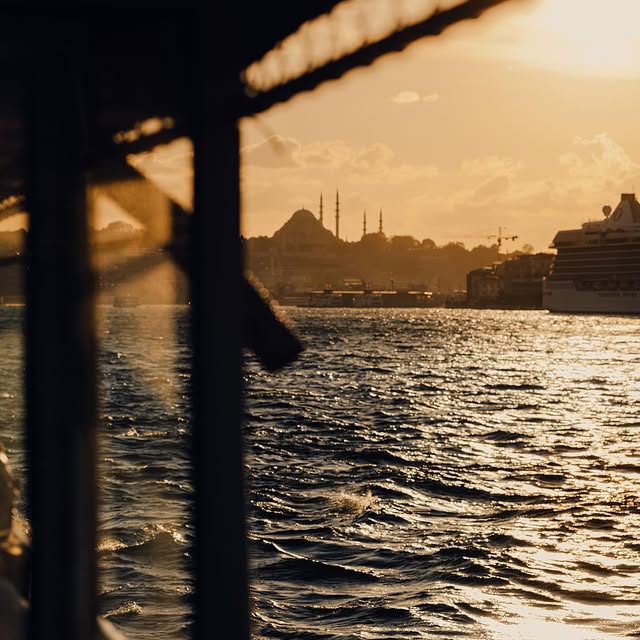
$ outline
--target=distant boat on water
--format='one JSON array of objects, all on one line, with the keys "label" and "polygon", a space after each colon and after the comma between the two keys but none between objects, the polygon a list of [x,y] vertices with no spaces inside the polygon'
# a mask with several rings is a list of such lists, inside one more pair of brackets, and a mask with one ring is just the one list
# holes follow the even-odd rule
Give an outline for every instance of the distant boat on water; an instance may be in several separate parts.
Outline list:
[{"label": "distant boat on water", "polygon": [[613,313],[640,314],[640,204],[633,193],[622,193],[620,202],[612,212],[610,205],[603,207],[604,220],[583,223],[580,229],[560,230],[550,246],[558,250],[549,273],[543,282],[543,307],[551,312],[586,313]]},{"label": "distant boat on water", "polygon": [[322,307],[341,308],[345,307],[368,308],[376,308],[380,307],[389,308],[401,307],[408,308],[434,307],[440,305],[431,292],[419,291],[370,291],[338,290],[327,289],[323,290],[310,292],[305,300],[297,306],[310,307]]},{"label": "distant boat on water", "polygon": [[113,306],[122,308],[127,307],[135,307],[139,306],[140,302],[139,297],[131,295],[120,295],[114,297],[113,302]]}]

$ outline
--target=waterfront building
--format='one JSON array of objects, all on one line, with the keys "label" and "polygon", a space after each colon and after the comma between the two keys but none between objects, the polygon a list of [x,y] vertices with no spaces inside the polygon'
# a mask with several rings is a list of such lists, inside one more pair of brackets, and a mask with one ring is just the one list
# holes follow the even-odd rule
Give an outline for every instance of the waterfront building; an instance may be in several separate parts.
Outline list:
[{"label": "waterfront building", "polygon": [[501,291],[500,280],[498,276],[496,265],[491,265],[472,270],[467,275],[467,302],[472,305],[481,305],[494,302],[498,300]]},{"label": "waterfront building", "polygon": [[504,261],[470,271],[467,275],[467,303],[473,306],[497,306],[531,308],[542,308],[542,283],[550,268],[553,258],[553,254],[541,253],[516,255]]},{"label": "waterfront building", "polygon": [[542,307],[542,280],[549,272],[553,258],[553,254],[545,253],[518,255],[511,259],[504,262],[502,277],[503,294],[506,300],[516,304],[520,303],[538,307]]}]

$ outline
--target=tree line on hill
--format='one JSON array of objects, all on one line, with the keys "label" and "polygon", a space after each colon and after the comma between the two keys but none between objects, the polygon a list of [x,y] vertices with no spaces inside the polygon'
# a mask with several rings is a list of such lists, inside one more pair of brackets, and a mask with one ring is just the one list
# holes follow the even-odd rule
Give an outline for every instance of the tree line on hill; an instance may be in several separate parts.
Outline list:
[{"label": "tree line on hill", "polygon": [[520,250],[509,253],[499,253],[498,245],[478,245],[468,250],[462,242],[450,242],[439,246],[430,238],[420,241],[409,235],[386,236],[376,233],[367,235],[357,242],[336,241],[335,246],[319,248],[302,243],[298,246],[280,246],[273,239],[265,236],[243,239],[247,267],[276,295],[322,288],[342,289],[346,282],[358,282],[371,289],[414,289],[446,294],[465,289],[468,272],[520,254],[533,252],[532,245],[524,245]]}]

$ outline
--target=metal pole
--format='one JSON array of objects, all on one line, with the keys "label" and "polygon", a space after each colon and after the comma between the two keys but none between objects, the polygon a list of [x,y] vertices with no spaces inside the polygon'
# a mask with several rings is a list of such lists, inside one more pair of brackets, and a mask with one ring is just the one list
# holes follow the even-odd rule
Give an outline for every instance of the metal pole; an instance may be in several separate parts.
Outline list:
[{"label": "metal pole", "polygon": [[85,57],[78,36],[80,29],[73,23],[50,18],[45,22],[34,18],[29,25],[33,54],[29,61],[25,127],[27,137],[26,158],[27,203],[30,227],[27,240],[26,309],[26,362],[27,442],[29,458],[28,505],[32,529],[33,558],[29,636],[30,640],[74,640],[94,638],[96,626],[95,580],[96,493],[95,484],[95,354],[91,274],[88,247],[83,158],[84,150],[82,77],[78,65]]},{"label": "metal pole", "polygon": [[214,638],[244,640],[249,638],[249,628],[244,489],[241,420],[241,356],[242,330],[245,319],[241,284],[242,270],[239,221],[239,136],[236,113],[240,82],[232,41],[235,27],[229,17],[233,10],[218,7],[212,19],[206,13],[197,17],[191,132],[194,145],[194,228],[192,248],[194,383],[194,414],[193,457],[195,476],[195,637],[201,640]]}]

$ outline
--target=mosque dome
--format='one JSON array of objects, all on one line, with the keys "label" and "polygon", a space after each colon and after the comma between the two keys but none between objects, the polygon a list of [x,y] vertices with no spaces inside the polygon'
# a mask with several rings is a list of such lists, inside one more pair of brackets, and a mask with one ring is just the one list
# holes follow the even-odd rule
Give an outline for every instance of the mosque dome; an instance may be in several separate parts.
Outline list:
[{"label": "mosque dome", "polygon": [[319,224],[319,222],[313,213],[305,208],[301,208],[293,213],[290,219],[286,224],[307,225],[311,225],[311,226]]},{"label": "mosque dome", "polygon": [[335,238],[332,232],[325,228],[311,211],[301,208],[293,213],[289,220],[277,231],[274,233],[273,240],[275,244],[303,250],[321,246],[327,246],[335,244]]}]

